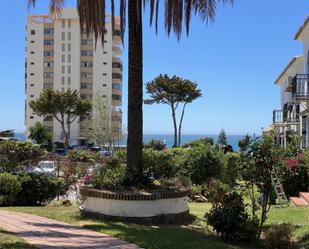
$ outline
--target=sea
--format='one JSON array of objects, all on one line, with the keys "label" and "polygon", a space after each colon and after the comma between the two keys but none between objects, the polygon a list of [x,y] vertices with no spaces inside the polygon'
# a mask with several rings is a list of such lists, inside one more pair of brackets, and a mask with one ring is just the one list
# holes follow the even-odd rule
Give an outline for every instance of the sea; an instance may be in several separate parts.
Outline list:
[{"label": "sea", "polygon": [[[153,139],[164,141],[167,146],[168,147],[172,147],[173,141],[173,135],[153,134],[144,134],[143,139],[145,144]],[[188,135],[184,134],[183,136],[182,134],[182,144],[184,144],[203,138],[208,137],[213,139],[215,143],[218,141],[218,135]],[[242,139],[245,135],[227,135],[227,143],[232,146],[234,151],[238,151],[239,149],[238,145],[238,141]],[[20,140],[25,140],[25,135],[22,133],[15,133],[16,137]],[[125,138],[120,141],[121,146],[126,144],[126,138]]]}]

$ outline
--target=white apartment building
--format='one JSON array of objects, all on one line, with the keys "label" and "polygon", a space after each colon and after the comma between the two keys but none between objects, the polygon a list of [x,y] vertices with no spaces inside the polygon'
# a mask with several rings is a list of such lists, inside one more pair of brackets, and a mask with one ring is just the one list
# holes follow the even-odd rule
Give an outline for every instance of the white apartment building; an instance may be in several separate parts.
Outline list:
[{"label": "white apartment building", "polygon": [[[27,34],[26,43],[26,57],[25,90],[26,94],[25,109],[25,114],[26,136],[30,127],[34,125],[37,121],[41,122],[51,130],[55,141],[63,141],[64,137],[59,123],[51,117],[40,117],[34,114],[29,105],[30,101],[38,98],[43,89],[52,88],[56,90],[63,91],[70,89],[79,91],[81,98],[85,98],[94,100],[99,93],[106,101],[107,107],[112,109],[113,117],[118,117],[119,123],[119,130],[121,130],[121,108],[122,90],[122,63],[119,57],[122,53],[119,26],[119,21],[116,17],[114,30],[112,30],[111,20],[107,20],[104,41],[104,47],[99,37],[96,47],[93,33],[87,36],[84,30],[81,33],[78,14],[76,9],[67,8],[63,10],[61,17],[53,17],[46,15],[34,15],[28,16],[26,30]],[[77,119],[71,126],[71,145],[77,145],[83,143],[83,139],[80,134],[80,124]]]},{"label": "white apartment building", "polygon": [[302,138],[301,147],[304,148],[309,147],[309,72],[309,15],[295,35],[294,39],[302,43],[303,47],[303,51],[302,55],[293,58],[279,76],[275,82],[281,89],[281,106],[280,110],[275,110],[273,113],[273,128],[275,132],[277,140],[283,147],[286,147],[294,134],[298,134]]}]

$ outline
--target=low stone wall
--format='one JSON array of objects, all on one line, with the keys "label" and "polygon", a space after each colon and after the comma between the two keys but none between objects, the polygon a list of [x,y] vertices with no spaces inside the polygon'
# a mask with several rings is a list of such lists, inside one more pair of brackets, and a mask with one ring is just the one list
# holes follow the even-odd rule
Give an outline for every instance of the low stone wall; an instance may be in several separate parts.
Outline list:
[{"label": "low stone wall", "polygon": [[80,190],[84,200],[80,208],[81,214],[85,216],[94,216],[101,219],[116,220],[146,224],[158,224],[183,223],[187,221],[189,215],[188,200],[187,196],[188,194],[188,189],[179,189],[166,192],[155,192],[151,193],[137,192],[117,192],[103,191],[84,187]]}]

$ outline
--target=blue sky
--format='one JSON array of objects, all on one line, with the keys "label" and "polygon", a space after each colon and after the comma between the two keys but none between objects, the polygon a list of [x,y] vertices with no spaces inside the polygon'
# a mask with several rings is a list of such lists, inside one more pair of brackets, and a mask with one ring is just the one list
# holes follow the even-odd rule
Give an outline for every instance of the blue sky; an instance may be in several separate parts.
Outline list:
[{"label": "blue sky", "polygon": [[[292,57],[301,53],[302,48],[300,43],[293,40],[293,36],[306,17],[309,13],[309,5],[307,0],[300,0],[296,1],[268,0],[251,1],[245,0],[236,0],[233,7],[219,7],[215,23],[206,26],[197,18],[193,18],[189,37],[183,36],[179,43],[172,35],[169,39],[165,33],[162,17],[160,21],[159,34],[155,35],[154,29],[148,26],[149,20],[147,10],[144,16],[144,82],[148,81],[161,73],[176,74],[180,76],[197,82],[203,93],[203,97],[187,107],[183,128],[185,134],[217,134],[223,128],[230,134],[260,133],[262,127],[268,127],[272,121],[272,110],[279,107],[279,88],[272,83]],[[35,10],[27,11],[26,0],[11,0],[9,1],[0,1],[0,7],[3,11],[0,17],[0,28],[2,35],[0,46],[1,55],[0,60],[1,83],[0,94],[0,129],[14,129],[19,132],[24,130],[24,78],[25,32],[26,16],[31,13],[47,13],[47,0],[40,0]],[[169,106],[160,105],[144,106],[144,133],[172,133],[172,126]],[[123,58],[124,63],[123,108],[126,120],[127,89],[127,47],[125,47]],[[68,1],[68,6],[73,5],[75,1]]]}]

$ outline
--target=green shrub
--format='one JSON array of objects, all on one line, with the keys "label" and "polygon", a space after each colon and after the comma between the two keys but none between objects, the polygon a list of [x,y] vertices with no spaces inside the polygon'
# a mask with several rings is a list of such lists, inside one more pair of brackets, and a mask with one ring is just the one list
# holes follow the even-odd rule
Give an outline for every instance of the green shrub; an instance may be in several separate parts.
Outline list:
[{"label": "green shrub", "polygon": [[39,205],[45,202],[51,201],[59,195],[63,195],[67,191],[68,187],[62,179],[55,178],[42,174],[27,173],[23,173],[18,175],[18,181],[20,182],[22,190],[19,193],[17,197],[17,204],[24,205]]},{"label": "green shrub", "polygon": [[0,174],[0,206],[4,206],[13,205],[15,202],[17,198],[18,194],[21,190],[21,185],[17,177],[8,173],[4,173]]},{"label": "green shrub", "polygon": [[292,224],[276,224],[278,225],[273,225],[268,229],[265,232],[265,245],[267,249],[294,249],[298,248],[296,244],[292,239],[294,227]]},{"label": "green shrub", "polygon": [[115,152],[115,157],[116,157],[120,160],[121,160],[122,163],[125,163],[126,161],[127,154],[125,149],[120,149]]},{"label": "green shrub", "polygon": [[221,181],[233,187],[234,186],[236,185],[236,180],[238,179],[239,175],[239,167],[240,169],[239,162],[239,154],[237,153],[228,153],[224,155],[225,164],[222,170]]},{"label": "green shrub", "polygon": [[100,170],[98,174],[94,176],[94,180],[93,183],[95,188],[104,189],[114,189],[119,188],[122,186],[126,176],[126,166],[123,164],[121,162],[118,158],[109,158],[107,162]]},{"label": "green shrub", "polygon": [[213,138],[207,137],[203,138],[202,138],[183,145],[181,146],[184,148],[190,148],[202,145],[214,145],[214,141]]},{"label": "green shrub", "polygon": [[189,149],[184,160],[183,165],[181,171],[185,174],[189,175],[193,184],[203,184],[208,182],[212,178],[219,178],[221,174],[222,170],[224,166],[224,155],[221,150],[217,149],[215,146],[207,145],[202,145]]},{"label": "green shrub", "polygon": [[145,144],[144,147],[146,149],[162,150],[166,149],[166,145],[163,141],[154,139],[152,139],[152,140]]},{"label": "green shrub", "polygon": [[211,225],[215,231],[219,234],[226,240],[232,240],[236,241],[245,240],[253,240],[257,234],[258,222],[254,220],[250,220],[248,215],[246,212],[246,208],[242,196],[236,192],[230,192],[225,194],[215,202],[212,203],[212,207],[205,217],[209,225]]}]

